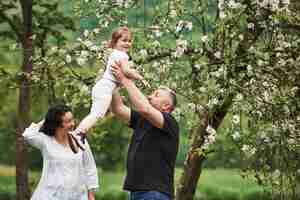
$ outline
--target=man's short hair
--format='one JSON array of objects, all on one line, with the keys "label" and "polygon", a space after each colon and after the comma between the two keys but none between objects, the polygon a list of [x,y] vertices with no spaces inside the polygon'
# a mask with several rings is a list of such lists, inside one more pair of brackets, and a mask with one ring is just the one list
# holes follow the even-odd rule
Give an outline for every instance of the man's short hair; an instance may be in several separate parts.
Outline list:
[{"label": "man's short hair", "polygon": [[171,99],[172,107],[171,112],[174,110],[177,105],[177,97],[175,91],[166,86],[161,86],[158,88],[164,90],[168,92]]}]

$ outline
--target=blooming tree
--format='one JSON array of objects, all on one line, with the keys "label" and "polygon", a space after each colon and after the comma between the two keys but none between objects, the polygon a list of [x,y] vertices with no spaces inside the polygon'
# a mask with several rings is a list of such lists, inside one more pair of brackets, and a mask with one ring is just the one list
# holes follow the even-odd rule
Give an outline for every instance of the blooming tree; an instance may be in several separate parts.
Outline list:
[{"label": "blooming tree", "polygon": [[[150,82],[154,88],[161,84],[167,85],[178,92],[184,103],[174,113],[178,118],[189,116],[188,124],[191,137],[189,151],[186,158],[183,173],[177,186],[176,199],[185,200],[193,199],[204,161],[209,158],[209,154],[214,151],[214,143],[218,138],[217,131],[228,112],[232,118],[232,124],[227,136],[245,156],[248,165],[244,169],[249,175],[254,173],[258,183],[265,185],[273,185],[274,193],[283,199],[286,197],[293,198],[296,186],[296,180],[299,175],[299,107],[300,86],[299,47],[299,15],[293,1],[281,0],[219,0],[217,3],[213,1],[188,1],[178,0],[160,1],[153,5],[148,5],[139,1],[77,0],[75,4],[75,9],[80,19],[93,22],[72,45],[55,47],[49,53],[46,59],[36,58],[36,68],[41,69],[48,64],[55,76],[56,85],[65,89],[57,92],[74,105],[89,107],[89,91],[95,75],[80,74],[80,68],[88,66],[96,66],[103,71],[109,51],[106,47],[109,29],[126,24],[134,34],[133,48],[130,54],[136,66]],[[138,17],[134,16],[133,11],[141,8],[145,11]],[[41,70],[36,70],[36,77],[41,76]]]}]

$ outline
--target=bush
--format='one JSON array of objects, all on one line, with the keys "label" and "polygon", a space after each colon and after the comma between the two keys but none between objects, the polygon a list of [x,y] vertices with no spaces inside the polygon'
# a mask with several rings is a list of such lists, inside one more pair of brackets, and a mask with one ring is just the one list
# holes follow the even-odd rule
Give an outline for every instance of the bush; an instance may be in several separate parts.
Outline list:
[{"label": "bush", "polygon": [[15,194],[7,192],[4,192],[0,191],[0,200],[15,200],[16,198]]}]

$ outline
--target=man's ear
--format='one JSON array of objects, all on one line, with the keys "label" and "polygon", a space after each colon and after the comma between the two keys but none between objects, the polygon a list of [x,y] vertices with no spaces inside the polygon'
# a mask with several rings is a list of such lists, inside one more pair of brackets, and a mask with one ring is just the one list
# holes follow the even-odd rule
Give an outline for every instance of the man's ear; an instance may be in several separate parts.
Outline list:
[{"label": "man's ear", "polygon": [[171,112],[172,110],[172,105],[169,103],[165,103],[163,106],[164,113],[165,112]]}]

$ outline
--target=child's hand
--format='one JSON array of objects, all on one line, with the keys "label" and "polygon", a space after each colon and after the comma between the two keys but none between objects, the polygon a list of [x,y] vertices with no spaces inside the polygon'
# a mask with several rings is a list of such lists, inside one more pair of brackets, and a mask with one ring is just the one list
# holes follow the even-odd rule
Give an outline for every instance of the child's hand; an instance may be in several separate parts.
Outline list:
[{"label": "child's hand", "polygon": [[80,128],[76,129],[76,135],[80,136],[80,141],[83,143],[81,144],[85,144],[85,138],[86,140],[88,130],[86,129],[78,129]]}]

